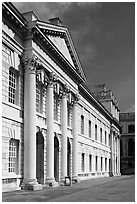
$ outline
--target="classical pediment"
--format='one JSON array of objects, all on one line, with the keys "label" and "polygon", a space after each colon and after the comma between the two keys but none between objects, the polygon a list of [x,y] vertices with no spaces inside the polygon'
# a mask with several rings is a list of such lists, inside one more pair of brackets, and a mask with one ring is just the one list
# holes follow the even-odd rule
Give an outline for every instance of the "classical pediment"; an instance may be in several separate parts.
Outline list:
[{"label": "classical pediment", "polygon": [[58,36],[54,36],[48,35],[47,37],[51,40],[53,44],[57,47],[64,56],[71,64],[71,65],[75,67],[74,63],[73,62],[72,58],[70,54],[64,38],[62,38]]},{"label": "classical pediment", "polygon": [[66,27],[53,25],[48,23],[40,22],[42,21],[37,21],[37,25],[40,30],[48,39],[51,43],[66,60],[71,66],[83,80],[84,82],[86,79],[86,78],[82,67],[75,49],[70,35],[68,30]]}]

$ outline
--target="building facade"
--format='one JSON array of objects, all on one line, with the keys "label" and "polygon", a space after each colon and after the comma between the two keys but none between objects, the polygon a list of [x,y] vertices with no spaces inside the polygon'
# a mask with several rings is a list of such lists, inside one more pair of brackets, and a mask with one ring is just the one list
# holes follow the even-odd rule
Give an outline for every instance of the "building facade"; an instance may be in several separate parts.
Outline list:
[{"label": "building facade", "polygon": [[121,158],[121,174],[134,174],[135,172],[135,113],[133,112],[129,112],[131,113],[120,113],[120,122],[122,126],[122,131],[120,141],[120,146],[121,154],[120,152]]},{"label": "building facade", "polygon": [[76,182],[82,179],[89,179],[95,177],[99,177],[120,175],[120,134],[119,111],[116,104],[113,103],[113,108],[117,114],[112,114],[112,110],[107,110],[90,92],[85,85],[86,77],[73,44],[70,34],[67,28],[62,25],[59,18],[53,18],[47,23],[39,20],[33,12],[29,12],[22,14],[10,3],[3,3],[2,6],[2,99],[2,175],[3,191],[19,189],[30,189],[35,190],[40,189],[45,185],[55,186],[60,183],[64,183],[67,176],[71,178],[72,182]]}]

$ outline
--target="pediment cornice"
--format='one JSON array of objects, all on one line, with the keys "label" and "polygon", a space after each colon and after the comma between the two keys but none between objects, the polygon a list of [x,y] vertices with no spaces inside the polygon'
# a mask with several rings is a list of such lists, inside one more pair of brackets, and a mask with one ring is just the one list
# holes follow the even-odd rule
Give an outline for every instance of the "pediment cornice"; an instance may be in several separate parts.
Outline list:
[{"label": "pediment cornice", "polygon": [[[29,28],[31,28],[33,32],[33,36],[38,39],[37,40],[42,42],[42,40],[44,44],[51,45],[49,46],[52,52],[54,52],[55,55],[56,53],[58,58],[59,57],[62,62],[65,62],[65,64],[71,68],[73,73],[75,73],[80,80],[81,81],[80,83],[85,81],[86,80],[86,76],[85,75],[82,67],[76,52],[68,30],[67,28],[62,26],[58,26],[52,25],[48,23],[44,23],[40,21],[36,20],[37,21],[31,22],[29,24]],[[60,51],[57,47],[53,44],[48,36],[57,36],[64,39],[68,50],[74,65],[74,66],[71,64],[70,63]]]}]

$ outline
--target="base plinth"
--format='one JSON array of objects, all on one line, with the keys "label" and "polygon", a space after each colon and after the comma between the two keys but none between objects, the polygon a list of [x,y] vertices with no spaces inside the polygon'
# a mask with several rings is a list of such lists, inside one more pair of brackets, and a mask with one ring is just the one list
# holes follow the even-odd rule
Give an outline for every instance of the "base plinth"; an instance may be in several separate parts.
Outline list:
[{"label": "base plinth", "polygon": [[72,183],[79,183],[81,181],[79,177],[78,179],[78,176],[73,176],[72,179]]},{"label": "base plinth", "polygon": [[45,183],[47,187],[47,185],[53,187],[58,187],[59,185],[59,183],[54,180],[56,179],[52,178],[46,178],[46,179]]},{"label": "base plinth", "polygon": [[21,189],[24,190],[35,190],[33,191],[38,190],[42,190],[42,185],[40,184],[35,180],[33,181],[24,181],[21,186]]}]

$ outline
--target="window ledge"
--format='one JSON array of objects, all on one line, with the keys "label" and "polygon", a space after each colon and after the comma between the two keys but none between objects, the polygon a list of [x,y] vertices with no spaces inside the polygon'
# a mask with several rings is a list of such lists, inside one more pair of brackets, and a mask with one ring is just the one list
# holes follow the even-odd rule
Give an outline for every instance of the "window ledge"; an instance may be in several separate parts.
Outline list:
[{"label": "window ledge", "polygon": [[36,114],[38,117],[42,117],[42,118],[46,119],[46,116],[40,113],[36,112]]},{"label": "window ledge", "polygon": [[2,176],[2,179],[6,179],[15,178],[22,178],[22,176],[20,175],[12,174],[8,174],[10,175],[6,175]]},{"label": "window ledge", "polygon": [[3,104],[9,106],[18,110],[22,110],[20,106],[13,104],[9,102],[2,102]]},{"label": "window ledge", "polygon": [[61,123],[58,121],[54,120],[54,123],[60,125],[61,127]]}]

